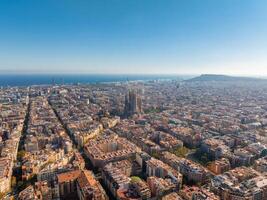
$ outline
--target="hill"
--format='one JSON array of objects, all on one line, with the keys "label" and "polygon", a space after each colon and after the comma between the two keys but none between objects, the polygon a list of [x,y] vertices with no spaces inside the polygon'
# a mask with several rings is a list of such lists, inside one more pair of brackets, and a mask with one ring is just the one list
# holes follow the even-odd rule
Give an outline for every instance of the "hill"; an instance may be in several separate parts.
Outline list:
[{"label": "hill", "polygon": [[190,79],[186,80],[189,82],[193,82],[208,81],[258,81],[262,80],[266,81],[266,79],[255,78],[249,77],[243,77],[231,76],[223,75],[207,74],[203,74],[203,75]]}]

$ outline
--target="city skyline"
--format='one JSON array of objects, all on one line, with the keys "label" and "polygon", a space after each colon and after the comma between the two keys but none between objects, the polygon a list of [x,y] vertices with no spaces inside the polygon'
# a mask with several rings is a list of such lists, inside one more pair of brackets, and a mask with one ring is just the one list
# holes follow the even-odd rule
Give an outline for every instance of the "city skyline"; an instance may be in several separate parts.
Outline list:
[{"label": "city skyline", "polygon": [[220,74],[254,76],[267,76],[267,62],[264,56],[267,52],[266,37],[267,30],[266,22],[267,16],[266,11],[267,3],[261,0],[255,1],[244,0],[232,1],[228,0],[219,2],[209,0],[199,1],[139,1],[51,1],[39,2],[31,1],[4,1],[0,3],[0,73],[16,73],[23,74],[32,73],[45,74],[49,73],[84,74],[204,74]]}]

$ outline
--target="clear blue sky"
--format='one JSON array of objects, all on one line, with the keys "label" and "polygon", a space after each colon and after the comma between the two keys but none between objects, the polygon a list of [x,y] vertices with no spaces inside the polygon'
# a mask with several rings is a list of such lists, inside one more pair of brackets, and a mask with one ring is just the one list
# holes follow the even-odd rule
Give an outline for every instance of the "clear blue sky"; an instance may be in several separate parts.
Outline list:
[{"label": "clear blue sky", "polygon": [[93,0],[0,0],[0,72],[39,73],[162,73],[192,74],[214,73],[253,75],[267,75],[267,0]]}]

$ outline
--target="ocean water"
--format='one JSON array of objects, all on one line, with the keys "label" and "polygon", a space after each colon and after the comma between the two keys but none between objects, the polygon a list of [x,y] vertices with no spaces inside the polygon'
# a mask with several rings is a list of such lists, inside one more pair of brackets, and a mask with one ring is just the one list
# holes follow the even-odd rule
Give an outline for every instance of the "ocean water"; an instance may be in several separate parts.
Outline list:
[{"label": "ocean water", "polygon": [[75,84],[79,83],[83,84],[92,83],[115,82],[133,81],[140,80],[159,80],[163,79],[178,80],[190,78],[190,76],[167,75],[92,75],[94,74],[88,75],[78,75],[54,74],[56,75],[50,74],[39,75],[35,74],[8,74],[0,74],[0,86],[6,87],[7,86],[25,86],[36,85],[59,84]]}]

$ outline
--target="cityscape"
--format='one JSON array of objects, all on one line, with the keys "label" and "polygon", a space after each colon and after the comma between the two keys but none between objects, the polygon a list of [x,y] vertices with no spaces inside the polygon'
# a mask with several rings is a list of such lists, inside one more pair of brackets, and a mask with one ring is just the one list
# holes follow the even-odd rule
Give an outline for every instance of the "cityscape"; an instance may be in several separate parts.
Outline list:
[{"label": "cityscape", "polygon": [[267,14],[267,0],[42,0],[0,0],[0,200],[267,200]]},{"label": "cityscape", "polygon": [[169,200],[175,199],[196,200],[201,199],[218,200],[239,199],[250,200],[267,198],[267,105],[266,101],[267,87],[267,79],[248,79],[223,77],[223,79],[214,75],[205,75],[184,81],[170,80],[136,81],[95,84],[44,85],[36,86],[2,88],[0,96],[1,122],[0,137],[1,135],[0,180],[1,198],[6,199],[14,198],[23,200],[34,199],[93,199],[97,200],[116,199],[120,200],[155,199]]}]

